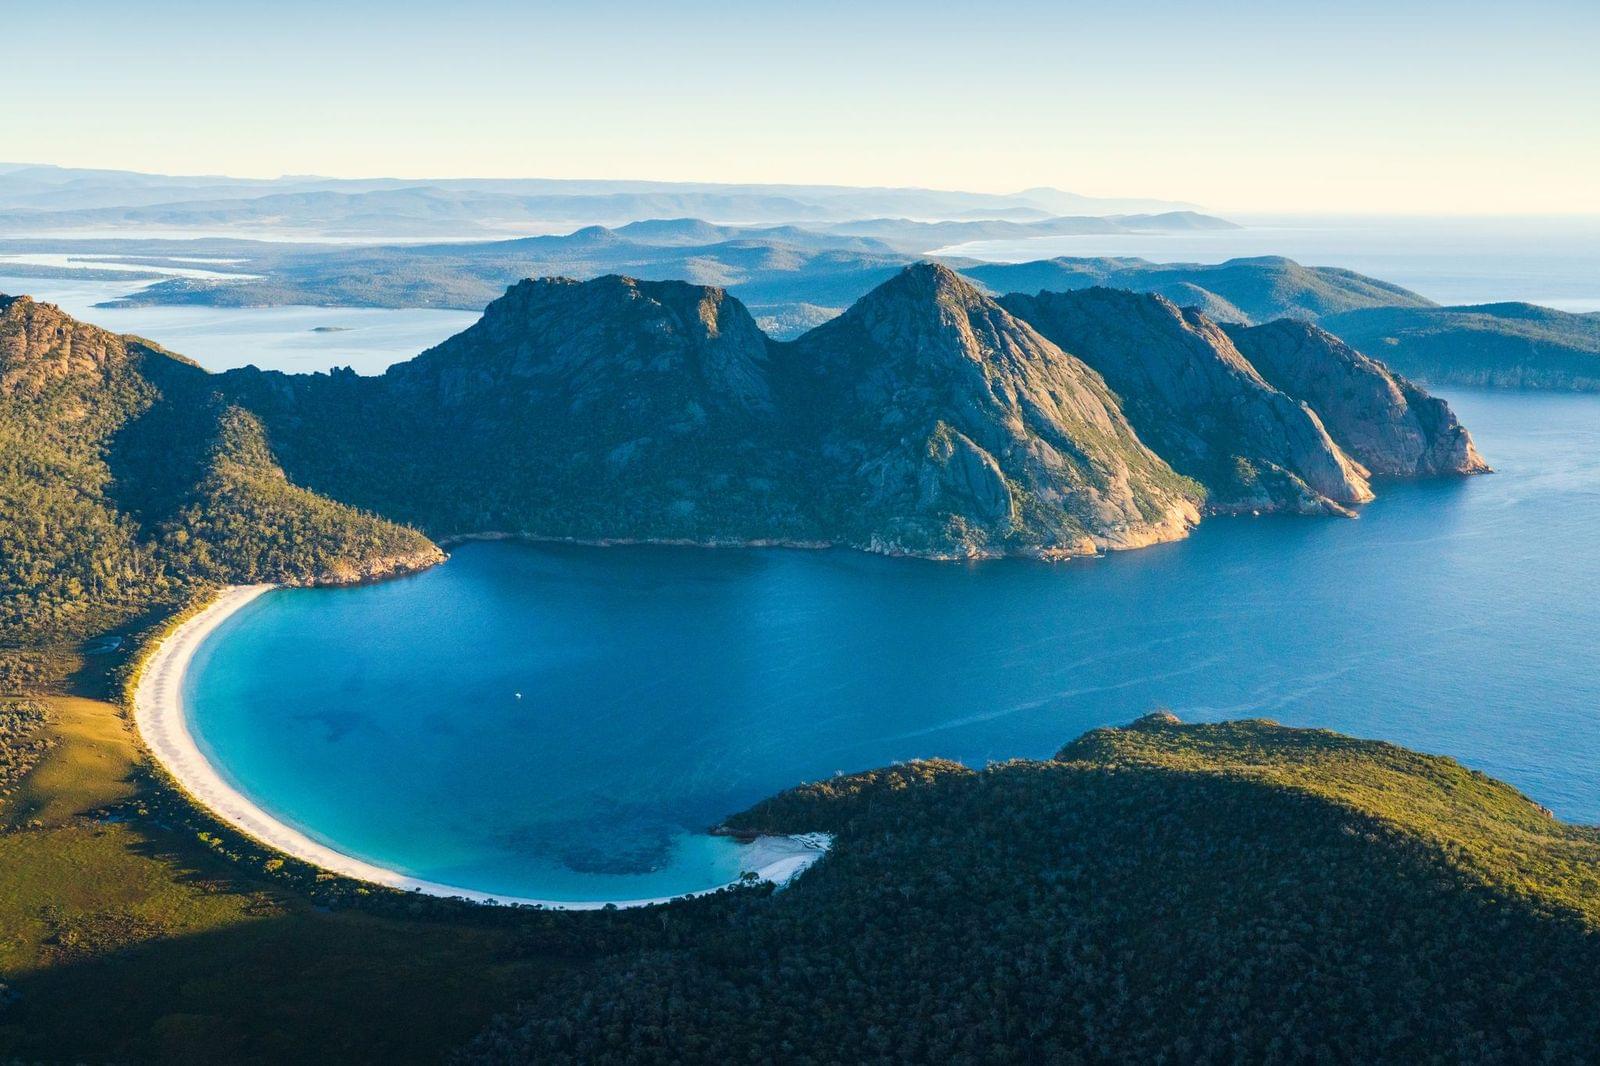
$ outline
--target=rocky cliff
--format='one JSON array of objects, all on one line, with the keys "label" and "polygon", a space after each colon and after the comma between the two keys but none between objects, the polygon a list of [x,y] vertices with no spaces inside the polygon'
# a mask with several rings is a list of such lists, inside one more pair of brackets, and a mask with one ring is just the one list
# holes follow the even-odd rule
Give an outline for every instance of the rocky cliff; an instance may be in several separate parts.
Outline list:
[{"label": "rocky cliff", "polygon": [[1289,319],[1254,327],[1229,327],[1227,332],[1255,368],[1276,387],[1316,408],[1332,436],[1374,474],[1408,477],[1483,473],[1490,469],[1447,404],[1316,326]]},{"label": "rocky cliff", "polygon": [[885,550],[941,555],[1024,553],[1063,555],[1133,547],[1181,536],[1197,518],[1198,491],[1144,445],[1100,376],[943,266],[920,263],[871,292],[841,316],[779,349],[787,406],[806,451],[815,455],[830,524],[847,529],[852,540]]},{"label": "rocky cliff", "polygon": [[1071,292],[1005,296],[1003,306],[1100,372],[1118,395],[1138,434],[1177,469],[1207,486],[1209,507],[1221,511],[1347,512],[1350,507],[1372,499],[1366,473],[1329,435],[1316,411],[1274,387],[1250,364],[1220,327],[1198,312],[1181,310],[1163,296],[1097,288]]},{"label": "rocky cliff", "polygon": [[545,537],[733,540],[811,536],[796,496],[777,491],[794,473],[773,394],[767,341],[743,305],[718,288],[610,276],[583,283],[558,278],[521,282],[488,307],[478,324],[384,375],[374,400],[394,417],[411,420],[416,439],[429,440],[432,478],[443,483],[433,515],[420,515],[432,528],[470,532],[488,528]]}]

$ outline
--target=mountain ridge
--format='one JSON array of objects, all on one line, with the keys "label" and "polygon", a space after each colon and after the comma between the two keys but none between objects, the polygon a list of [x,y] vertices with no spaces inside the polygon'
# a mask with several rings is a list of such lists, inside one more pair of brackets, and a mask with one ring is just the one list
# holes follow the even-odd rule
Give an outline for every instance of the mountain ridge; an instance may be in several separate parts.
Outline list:
[{"label": "mountain ridge", "polygon": [[[1070,316],[994,300],[947,266],[926,262],[903,268],[837,317],[788,342],[769,339],[740,301],[720,287],[625,277],[526,279],[510,287],[472,327],[378,377],[237,370],[214,375],[168,354],[73,321],[50,306],[12,300],[0,308],[0,339],[28,358],[0,358],[0,395],[32,382],[28,396],[0,405],[0,433],[22,441],[41,420],[58,443],[7,469],[1,487],[20,502],[65,485],[93,504],[83,535],[105,529],[99,549],[48,539],[30,547],[26,522],[7,533],[26,567],[0,576],[0,613],[14,629],[54,610],[24,602],[29,587],[78,596],[106,565],[127,573],[101,596],[107,619],[133,599],[174,595],[194,582],[351,580],[428,565],[442,557],[430,540],[498,534],[555,540],[828,545],[941,559],[1022,555],[1058,559],[1179,539],[1208,511],[1282,509],[1344,513],[1372,495],[1356,453],[1418,475],[1473,473],[1471,442],[1443,403],[1313,333],[1300,358],[1324,368],[1308,380],[1333,417],[1325,429],[1312,405],[1279,392],[1212,321],[1158,297],[1099,291],[1051,296],[1049,306],[1110,302],[1094,334],[1072,329]],[[29,336],[17,308],[48,320],[50,337],[88,338],[77,346]],[[1212,408],[1177,401],[1198,380],[1211,381]],[[1364,384],[1364,405],[1332,406],[1352,380]],[[1240,422],[1215,416],[1232,408],[1261,412]],[[1278,471],[1240,483],[1230,470]],[[46,472],[77,463],[71,478]]]}]

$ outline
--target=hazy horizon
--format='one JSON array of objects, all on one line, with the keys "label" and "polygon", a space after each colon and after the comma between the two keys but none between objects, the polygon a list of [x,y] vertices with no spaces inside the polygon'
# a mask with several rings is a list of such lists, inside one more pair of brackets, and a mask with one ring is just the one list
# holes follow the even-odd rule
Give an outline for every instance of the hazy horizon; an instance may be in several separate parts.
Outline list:
[{"label": "hazy horizon", "polygon": [[0,114],[0,139],[10,156],[60,165],[177,174],[555,178],[934,188],[1003,193],[1044,185],[1091,196],[1189,201],[1220,213],[1581,214],[1600,212],[1600,69],[1592,61],[1600,8],[1578,0],[1537,0],[1512,11],[1485,4],[1312,3],[1290,10],[1252,1],[1218,13],[1162,0],[1133,18],[1095,7],[1012,0],[979,12],[952,4],[820,2],[789,10],[702,0],[667,7],[628,0],[601,11],[499,0],[466,0],[444,11],[415,1],[323,7],[298,0],[275,6],[271,16],[168,0],[132,8],[92,1],[8,12],[9,57],[0,86],[32,105]]}]

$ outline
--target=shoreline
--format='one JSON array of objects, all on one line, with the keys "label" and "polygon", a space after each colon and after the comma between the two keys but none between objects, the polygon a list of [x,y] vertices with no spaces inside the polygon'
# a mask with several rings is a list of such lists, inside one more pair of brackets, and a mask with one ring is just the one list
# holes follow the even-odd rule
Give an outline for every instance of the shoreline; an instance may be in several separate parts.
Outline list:
[{"label": "shoreline", "polygon": [[[670,896],[619,900],[563,901],[497,894],[415,878],[357,858],[320,843],[271,815],[227,782],[202,753],[189,730],[182,695],[184,675],[198,648],[225,620],[276,585],[228,586],[195,614],[178,624],[150,651],[139,674],[133,697],[133,715],[138,736],[152,757],[193,801],[227,824],[269,848],[341,876],[402,891],[485,904],[512,905],[564,910],[641,907],[710,894],[739,883],[734,881],[697,891]],[[752,849],[744,855],[757,879],[783,886],[827,852],[831,840],[821,833],[790,836],[760,836],[742,847]]]},{"label": "shoreline", "polygon": [[[1078,559],[1100,558],[1114,552],[1131,551],[1184,539],[1200,524],[1196,519],[1180,537],[1130,545],[1096,547],[1091,551],[1079,551],[1069,548],[1016,551],[984,551],[967,554],[944,554],[883,548],[872,544],[861,545],[844,542],[777,539],[723,539],[697,540],[690,538],[580,538],[497,532],[454,534],[440,537],[433,541],[449,557],[450,550],[464,544],[509,541],[538,546],[543,545],[608,548],[613,547],[678,547],[711,550],[781,549],[803,551],[840,551],[892,559],[905,559],[939,563],[976,563],[1013,559],[1052,562],[1067,562]],[[410,576],[404,572],[396,577]]]}]

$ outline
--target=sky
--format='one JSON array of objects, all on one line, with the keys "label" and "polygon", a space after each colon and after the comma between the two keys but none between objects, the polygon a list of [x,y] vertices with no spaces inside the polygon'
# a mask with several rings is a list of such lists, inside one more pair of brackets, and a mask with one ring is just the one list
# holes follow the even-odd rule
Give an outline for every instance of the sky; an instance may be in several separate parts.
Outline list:
[{"label": "sky", "polygon": [[1295,2],[1033,2],[674,0],[485,0],[235,4],[181,0],[0,0],[6,54],[0,70],[0,160],[232,176],[551,177],[904,185],[1002,192],[1046,184],[1090,195],[1180,199],[1231,212],[1600,213],[1600,0],[1525,0],[1521,3]]}]

